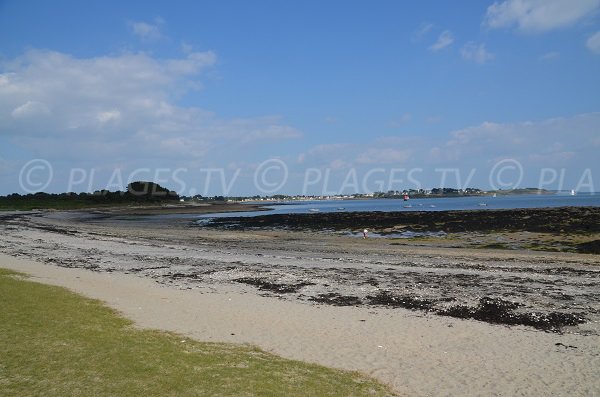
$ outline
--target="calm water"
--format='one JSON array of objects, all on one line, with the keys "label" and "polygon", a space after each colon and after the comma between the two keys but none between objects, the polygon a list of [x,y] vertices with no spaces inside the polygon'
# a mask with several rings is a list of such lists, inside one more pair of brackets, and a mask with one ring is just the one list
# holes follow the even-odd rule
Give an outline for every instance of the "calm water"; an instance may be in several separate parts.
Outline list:
[{"label": "calm water", "polygon": [[600,206],[600,194],[581,194],[573,196],[565,194],[535,195],[522,195],[490,197],[459,197],[411,199],[407,201],[400,199],[343,200],[319,201],[310,201],[268,205],[264,205],[272,210],[262,211],[210,214],[200,216],[200,218],[251,216],[274,214],[338,212],[380,211],[384,212],[399,211],[439,211],[456,210],[535,208],[570,206]]}]

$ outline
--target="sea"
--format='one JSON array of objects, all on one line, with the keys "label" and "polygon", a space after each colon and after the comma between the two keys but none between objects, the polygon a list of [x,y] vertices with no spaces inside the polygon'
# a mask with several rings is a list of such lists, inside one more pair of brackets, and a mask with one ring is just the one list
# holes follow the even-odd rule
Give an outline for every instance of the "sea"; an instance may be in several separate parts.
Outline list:
[{"label": "sea", "polygon": [[[437,211],[460,210],[481,210],[504,209],[582,206],[600,206],[600,193],[580,193],[573,195],[566,193],[558,193],[554,194],[519,195],[479,196],[455,197],[415,198],[405,201],[401,199],[368,199],[346,200],[316,200],[281,202],[265,204],[266,211],[255,211],[205,214],[197,217],[201,218],[230,217],[246,217],[276,214],[298,214],[311,213],[379,211],[383,212],[406,211]],[[261,201],[248,204],[263,204]]]}]

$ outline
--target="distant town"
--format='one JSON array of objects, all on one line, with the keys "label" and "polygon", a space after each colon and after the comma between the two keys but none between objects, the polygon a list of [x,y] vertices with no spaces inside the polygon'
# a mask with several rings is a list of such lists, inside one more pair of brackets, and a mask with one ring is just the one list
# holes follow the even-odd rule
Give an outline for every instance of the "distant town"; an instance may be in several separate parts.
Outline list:
[{"label": "distant town", "polygon": [[500,190],[486,191],[476,188],[457,189],[453,188],[434,188],[432,189],[423,189],[391,190],[387,192],[359,193],[340,195],[289,195],[277,194],[269,196],[262,196],[258,195],[250,196],[215,196],[205,197],[200,195],[190,196],[180,196],[180,201],[217,201],[240,202],[271,202],[294,201],[333,200],[387,199],[433,198],[444,197],[477,196],[512,195],[517,194],[550,194],[549,190],[534,188],[527,188],[508,190]]},{"label": "distant town", "polygon": [[328,200],[402,199],[407,200],[414,198],[426,198],[509,195],[522,194],[549,194],[554,192],[541,189],[531,188],[508,190],[485,191],[475,188],[460,189],[450,188],[445,188],[397,190],[385,192],[361,193],[342,195],[289,195],[277,194],[269,196],[204,196],[200,195],[186,196],[177,193],[152,182],[140,181],[130,183],[125,191],[117,191],[99,190],[92,193],[61,193],[57,194],[41,192],[23,195],[15,193],[5,196],[0,196],[0,210],[23,210],[49,208],[64,209],[90,208],[99,206],[156,205],[171,205],[175,203],[224,202],[250,203],[255,202],[282,202]]}]

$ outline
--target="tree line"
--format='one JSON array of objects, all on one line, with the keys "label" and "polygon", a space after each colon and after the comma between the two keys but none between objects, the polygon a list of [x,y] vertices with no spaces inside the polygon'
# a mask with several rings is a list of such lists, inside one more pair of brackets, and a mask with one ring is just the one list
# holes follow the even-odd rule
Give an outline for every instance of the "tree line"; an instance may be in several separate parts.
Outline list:
[{"label": "tree line", "polygon": [[119,191],[99,190],[92,193],[75,193],[71,192],[58,194],[41,192],[23,195],[16,193],[5,196],[0,196],[0,208],[13,208],[17,209],[30,208],[76,208],[97,205],[142,204],[147,204],[179,201],[180,197],[177,193],[152,182],[139,181],[128,184],[126,191]]}]

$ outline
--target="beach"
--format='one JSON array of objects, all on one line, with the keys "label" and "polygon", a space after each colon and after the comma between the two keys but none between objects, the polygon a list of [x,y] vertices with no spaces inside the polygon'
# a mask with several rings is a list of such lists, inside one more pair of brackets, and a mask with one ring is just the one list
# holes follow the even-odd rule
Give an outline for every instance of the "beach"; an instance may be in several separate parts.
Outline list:
[{"label": "beach", "polygon": [[600,393],[597,369],[600,365],[600,256],[587,254],[401,244],[389,239],[365,239],[308,230],[198,228],[180,220],[155,224],[136,219],[115,219],[105,214],[34,212],[0,214],[0,265],[31,274],[35,280],[65,287],[91,297],[101,299],[134,320],[140,326],[174,331],[201,340],[251,344],[289,358],[363,372],[389,385],[402,396],[511,395],[594,395]]}]

